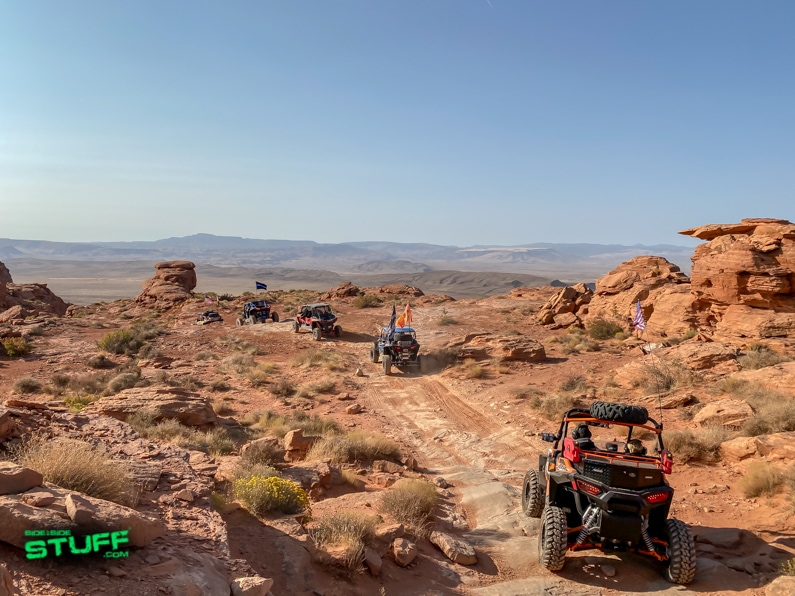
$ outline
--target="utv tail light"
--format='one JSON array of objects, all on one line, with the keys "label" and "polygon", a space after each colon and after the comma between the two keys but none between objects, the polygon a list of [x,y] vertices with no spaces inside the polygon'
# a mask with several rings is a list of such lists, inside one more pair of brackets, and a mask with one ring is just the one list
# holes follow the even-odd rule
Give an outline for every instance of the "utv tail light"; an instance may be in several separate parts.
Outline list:
[{"label": "utv tail light", "polygon": [[645,498],[649,503],[654,504],[663,502],[667,500],[669,495],[669,492],[659,492],[655,493],[652,493],[645,496]]},{"label": "utv tail light", "polygon": [[598,487],[594,485],[580,479],[581,480],[573,480],[572,483],[575,489],[580,490],[591,495],[595,496],[601,494],[602,490]]}]

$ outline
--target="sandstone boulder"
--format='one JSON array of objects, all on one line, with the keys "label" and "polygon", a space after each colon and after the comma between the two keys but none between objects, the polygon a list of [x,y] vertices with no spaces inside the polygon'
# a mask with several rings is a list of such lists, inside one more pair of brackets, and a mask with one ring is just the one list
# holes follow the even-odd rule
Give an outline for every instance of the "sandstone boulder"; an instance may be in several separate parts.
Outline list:
[{"label": "sandstone boulder", "polygon": [[192,291],[196,286],[197,280],[195,270],[195,264],[189,261],[170,261],[157,263],[155,267],[156,271],[155,276],[142,284],[142,293],[135,298],[135,302],[147,304],[161,302],[179,302],[192,297]]},{"label": "sandstone boulder", "polygon": [[472,358],[480,360],[499,357],[507,361],[539,362],[546,359],[544,345],[529,337],[507,336],[500,336],[489,333],[474,333],[450,342],[447,347],[459,349],[462,357]]},{"label": "sandstone boulder", "polygon": [[436,546],[452,561],[458,564],[465,565],[473,565],[477,563],[477,556],[474,548],[466,541],[462,538],[440,531],[435,531],[430,534],[429,538],[430,542]]},{"label": "sandstone boulder", "polygon": [[756,437],[738,437],[721,443],[720,448],[721,457],[725,460],[736,462],[758,455]]},{"label": "sandstone boulder", "polygon": [[754,385],[765,387],[769,389],[782,392],[791,396],[795,395],[795,361],[790,361],[754,370],[741,371],[731,376],[732,379],[737,379],[746,381]]},{"label": "sandstone boulder", "polygon": [[730,368],[736,370],[740,369],[735,363],[740,350],[727,344],[716,342],[703,343],[692,341],[687,341],[674,346],[663,348],[654,352],[661,360],[679,363],[692,370],[699,370],[714,369],[722,363],[731,363],[736,365]]},{"label": "sandstone boulder", "polygon": [[7,284],[13,283],[13,280],[9,270],[3,262],[0,262],[0,287],[3,287]]},{"label": "sandstone boulder", "polygon": [[19,465],[9,461],[0,461],[0,495],[22,493],[42,484],[43,478],[39,472]]},{"label": "sandstone boulder", "polygon": [[264,578],[256,576],[248,577],[234,579],[231,585],[231,590],[232,596],[265,596],[270,590],[275,580],[268,578]]},{"label": "sandstone boulder", "polygon": [[591,300],[593,295],[593,291],[582,283],[573,286],[569,286],[560,290],[554,295],[544,304],[536,315],[536,319],[539,324],[546,325],[552,324],[558,315],[569,313],[577,313],[582,305],[587,305]]},{"label": "sandstone boulder", "polygon": [[349,282],[344,282],[335,289],[332,289],[321,297],[321,299],[326,300],[354,297],[361,295],[363,293],[361,289]]},{"label": "sandstone boulder", "polygon": [[748,218],[737,224],[717,224],[685,230],[679,233],[709,241],[695,249],[692,259],[691,291],[696,301],[695,305],[703,328],[714,328],[716,335],[728,337],[795,337],[795,227],[790,221],[778,219]]},{"label": "sandstone boulder", "polygon": [[734,428],[738,428],[748,419],[755,414],[747,402],[740,400],[724,399],[708,404],[694,416],[694,422],[703,426],[721,425],[727,427]]},{"label": "sandstone boulder", "polygon": [[412,563],[416,556],[418,551],[416,544],[404,538],[396,538],[392,544],[392,554],[395,561],[400,567],[405,567]]},{"label": "sandstone boulder", "polygon": [[59,316],[64,316],[68,310],[69,304],[56,295],[44,284],[35,283],[27,284],[14,284],[10,283],[6,285],[0,284],[6,292],[5,297],[1,298],[0,307],[10,309],[16,307],[13,315],[3,313],[6,319],[16,318],[15,319],[44,314],[49,314]]},{"label": "sandstone boulder", "polygon": [[284,438],[285,461],[296,461],[303,460],[311,446],[321,437],[315,436],[304,437],[302,429],[295,429],[287,433]]},{"label": "sandstone boulder", "polygon": [[114,395],[104,397],[86,407],[83,413],[99,413],[124,421],[129,415],[142,410],[152,411],[156,421],[167,419],[175,419],[184,425],[206,427],[217,423],[217,417],[208,398],[180,388],[162,388],[158,389],[144,388],[133,388]]},{"label": "sandstone boulder", "polygon": [[17,433],[17,428],[15,423],[11,416],[11,412],[6,408],[0,405],[0,443],[16,435]]},{"label": "sandstone boulder", "polygon": [[783,432],[767,435],[763,435],[755,437],[756,441],[757,451],[760,456],[770,459],[792,460],[795,456],[795,432]]}]

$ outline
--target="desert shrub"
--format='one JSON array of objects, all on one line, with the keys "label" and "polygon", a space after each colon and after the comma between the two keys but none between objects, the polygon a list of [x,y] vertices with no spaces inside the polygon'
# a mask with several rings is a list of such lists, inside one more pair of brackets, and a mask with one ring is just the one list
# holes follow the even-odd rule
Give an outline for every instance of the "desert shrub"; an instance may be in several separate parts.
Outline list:
[{"label": "desert shrub", "polygon": [[361,566],[365,546],[373,539],[378,519],[376,516],[356,511],[339,511],[320,517],[314,522],[309,531],[310,536],[317,547],[321,549],[332,546],[343,549],[342,561],[347,569],[354,571]]},{"label": "desert shrub", "polygon": [[336,389],[336,381],[331,378],[327,378],[310,384],[306,388],[313,394],[327,394],[334,393]]},{"label": "desert shrub", "polygon": [[623,332],[623,327],[614,321],[609,321],[600,317],[593,320],[589,325],[587,329],[588,334],[591,338],[599,340],[607,340],[615,337],[618,333]]},{"label": "desert shrub", "polygon": [[199,361],[213,360],[217,360],[218,356],[213,352],[209,350],[202,350],[194,355],[194,360]]},{"label": "desert shrub", "polygon": [[210,391],[217,392],[223,392],[227,391],[232,387],[223,379],[216,379],[211,381],[208,387]]},{"label": "desert shrub", "polygon": [[282,379],[270,386],[269,390],[275,395],[286,398],[292,396],[296,391],[296,385],[290,381],[286,379]]},{"label": "desert shrub", "polygon": [[579,375],[570,375],[559,384],[559,391],[585,391],[588,387],[586,377]]},{"label": "desert shrub", "polygon": [[511,387],[508,391],[511,396],[517,399],[538,399],[540,405],[540,399],[546,396],[547,394],[531,386],[521,386],[519,387]]},{"label": "desert shrub", "polygon": [[359,490],[363,488],[364,483],[358,476],[355,471],[350,468],[344,467],[340,469],[340,475],[344,483],[355,488]]},{"label": "desert shrub", "polygon": [[100,396],[96,395],[75,394],[64,398],[64,403],[71,412],[80,412],[88,405],[98,400]]},{"label": "desert shrub", "polygon": [[508,362],[504,358],[497,356],[492,361],[494,368],[498,374],[507,374],[511,371]]},{"label": "desert shrub", "polygon": [[109,359],[103,354],[100,354],[95,356],[88,359],[86,363],[89,367],[96,369],[106,369],[115,367],[116,365],[113,361]]},{"label": "desert shrub", "polygon": [[44,329],[42,326],[38,325],[34,325],[27,330],[26,334],[29,336],[33,337],[42,336],[44,333]]},{"label": "desert shrub", "polygon": [[438,325],[445,326],[458,325],[459,321],[452,316],[448,314],[446,308],[441,308],[441,314],[438,320]]},{"label": "desert shrub", "polygon": [[340,434],[342,430],[334,420],[316,415],[310,416],[300,411],[291,416],[281,416],[269,410],[259,414],[257,420],[252,424],[281,439],[288,432],[292,430],[301,429],[304,435],[311,436],[322,436]]},{"label": "desert shrub", "polygon": [[168,442],[183,448],[201,451],[213,455],[225,455],[231,453],[236,447],[225,428],[215,428],[205,432],[197,429],[185,426],[175,419],[165,419],[158,421],[155,413],[149,410],[141,410],[127,417],[126,422],[132,427],[143,437],[151,440]]},{"label": "desert shrub", "polygon": [[391,488],[384,493],[381,504],[381,510],[391,516],[397,521],[405,525],[414,532],[421,535],[427,532],[426,523],[438,500],[438,495],[434,485],[424,480],[417,479],[401,478]]},{"label": "desert shrub", "polygon": [[283,451],[278,444],[268,441],[260,441],[249,444],[247,448],[241,455],[238,467],[240,469],[246,469],[255,466],[271,466],[283,460]]},{"label": "desert shrub", "polygon": [[754,370],[774,365],[791,360],[786,356],[778,353],[760,344],[754,344],[741,356],[737,360],[742,370]]},{"label": "desert shrub", "polygon": [[247,374],[249,370],[255,366],[255,362],[253,356],[249,354],[235,354],[224,359],[222,363],[226,368],[240,375]]},{"label": "desert shrub", "polygon": [[128,477],[129,473],[128,467],[121,461],[113,460],[108,453],[83,441],[64,438],[49,438],[39,437],[26,442],[17,454],[18,463],[41,473],[45,480],[66,489],[81,492],[93,497],[118,503],[127,506],[134,506],[137,501],[137,495]]},{"label": "desert shrub", "polygon": [[214,411],[218,415],[226,415],[232,413],[233,409],[229,403],[227,399],[214,399],[212,403],[212,407]]},{"label": "desert shrub", "polygon": [[278,371],[278,365],[271,363],[259,363],[257,366],[251,369],[246,373],[246,377],[254,388],[268,383],[271,376]]},{"label": "desert shrub", "polygon": [[235,479],[233,489],[234,495],[245,507],[249,511],[255,515],[261,516],[270,511],[276,510],[285,513],[297,513],[309,510],[310,506],[307,494],[297,483],[277,476],[266,477],[256,475],[247,477]]},{"label": "desert shrub", "polygon": [[38,381],[30,377],[23,377],[14,382],[13,391],[18,394],[22,395],[35,393],[39,393],[42,389],[42,384]]},{"label": "desert shrub", "polygon": [[372,294],[363,294],[358,296],[353,299],[352,304],[354,307],[362,309],[365,308],[372,308],[377,307],[381,305],[381,301],[376,295]]},{"label": "desert shrub", "polygon": [[795,576],[795,558],[787,560],[780,565],[780,570],[782,575],[791,576]]},{"label": "desert shrub", "polygon": [[743,477],[740,482],[741,487],[746,498],[751,498],[763,495],[772,495],[776,493],[784,481],[784,477],[780,469],[774,465],[768,462],[754,462],[748,465],[746,473]]},{"label": "desert shrub", "polygon": [[677,388],[692,386],[696,380],[696,376],[691,370],[678,361],[670,363],[662,360],[657,360],[652,363],[644,365],[642,369],[644,374],[643,379],[637,382],[645,391],[652,393],[664,393]]},{"label": "desert shrub", "polygon": [[576,354],[582,352],[592,352],[600,350],[600,343],[593,341],[578,328],[570,328],[565,335],[558,336],[551,341],[562,344],[561,351],[565,354]]},{"label": "desert shrub", "polygon": [[379,459],[398,461],[400,457],[399,445],[390,439],[374,433],[367,433],[360,431],[356,431],[343,435],[326,434],[311,447],[307,455],[308,460],[319,461],[330,460],[334,463],[344,463],[367,462]]},{"label": "desert shrub", "polygon": [[50,379],[48,384],[45,388],[45,391],[54,395],[61,395],[69,386],[71,379],[69,375],[61,373],[55,373]]},{"label": "desert shrub", "polygon": [[553,420],[557,421],[567,411],[580,405],[579,399],[571,394],[564,393],[547,396],[543,398],[533,397],[530,402],[530,406],[538,409],[541,414],[549,420]]},{"label": "desert shrub", "polygon": [[135,387],[140,379],[140,376],[133,373],[123,373],[113,377],[107,384],[106,389],[106,393],[110,394],[114,394],[129,388]]},{"label": "desert shrub", "polygon": [[721,443],[731,438],[731,433],[722,426],[708,426],[696,432],[688,429],[682,430],[664,431],[663,436],[663,441],[666,448],[674,453],[676,461],[684,463],[691,461],[709,462],[718,460],[720,456],[720,447]]},{"label": "desert shrub", "polygon": [[482,367],[475,363],[471,363],[465,367],[465,377],[469,379],[479,379],[485,377],[485,371]]},{"label": "desert shrub", "polygon": [[25,339],[18,337],[5,338],[1,343],[7,356],[12,358],[21,357],[31,352],[31,346]]},{"label": "desert shrub", "polygon": [[696,329],[691,329],[681,336],[668,338],[666,341],[670,345],[677,345],[696,336],[698,332]]},{"label": "desert shrub", "polygon": [[294,367],[311,367],[322,366],[328,370],[332,371],[342,369],[339,364],[340,358],[338,353],[330,350],[314,349],[308,349],[303,351],[293,358],[291,362]]},{"label": "desert shrub", "polygon": [[218,296],[218,300],[221,301],[231,301],[235,300],[235,296],[231,294],[227,293],[223,293]]},{"label": "desert shrub", "polygon": [[122,354],[133,355],[138,354],[144,357],[151,357],[155,355],[153,352],[145,355],[140,354],[141,349],[146,345],[148,341],[167,332],[166,330],[160,327],[155,323],[151,321],[140,321],[128,327],[122,328],[108,333],[97,341],[98,347],[103,351],[115,354]]},{"label": "desert shrub", "polygon": [[776,391],[768,389],[762,385],[735,378],[730,377],[718,383],[718,388],[722,391],[740,399],[747,401],[754,411],[754,415],[743,423],[740,433],[746,436],[756,436],[770,433],[791,431],[795,430],[795,401]]}]

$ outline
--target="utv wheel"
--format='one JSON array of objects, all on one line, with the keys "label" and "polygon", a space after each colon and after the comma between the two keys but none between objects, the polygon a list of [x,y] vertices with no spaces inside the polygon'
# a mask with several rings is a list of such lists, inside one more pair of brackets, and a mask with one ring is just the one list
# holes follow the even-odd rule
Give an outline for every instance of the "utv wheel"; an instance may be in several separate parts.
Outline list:
[{"label": "utv wheel", "polygon": [[666,521],[666,528],[668,536],[668,555],[669,561],[665,573],[666,579],[673,583],[684,585],[689,583],[693,580],[696,569],[696,552],[693,538],[687,526],[681,520],[671,518]]},{"label": "utv wheel", "polygon": [[334,334],[336,337],[340,337],[342,332],[342,329],[340,325],[336,325],[334,328]]},{"label": "utv wheel", "polygon": [[236,321],[236,326],[242,326],[243,322],[241,318],[237,318]]},{"label": "utv wheel", "polygon": [[371,355],[373,364],[374,363],[378,363],[380,359],[380,354],[379,350],[378,345],[376,342],[371,349]]},{"label": "utv wheel", "polygon": [[299,322],[295,321],[293,323],[293,329],[294,333],[298,333],[300,328]]},{"label": "utv wheel", "polygon": [[383,364],[382,368],[385,375],[389,375],[391,373],[391,369],[392,359],[390,355],[386,354],[383,357]]},{"label": "utv wheel", "polygon": [[279,321],[279,317],[278,313],[274,312],[271,315],[272,320],[274,323],[278,323]]},{"label": "utv wheel", "polygon": [[313,339],[319,342],[322,338],[322,329],[319,327],[315,327],[312,331]]},{"label": "utv wheel", "polygon": [[529,470],[524,477],[522,497],[522,508],[527,516],[535,518],[540,518],[544,507],[545,495],[539,479],[539,475],[537,470]]},{"label": "utv wheel", "polygon": [[590,407],[590,413],[592,417],[604,420],[634,424],[645,424],[648,420],[648,412],[646,408],[639,406],[635,406],[608,402],[596,401]]},{"label": "utv wheel", "polygon": [[371,347],[369,357],[370,355],[370,361],[373,363],[377,362],[376,361],[376,354],[377,352],[375,348],[373,347]]},{"label": "utv wheel", "polygon": [[539,560],[542,566],[551,571],[560,571],[564,566],[567,547],[567,525],[565,512],[559,507],[549,505],[544,509],[539,537]]}]

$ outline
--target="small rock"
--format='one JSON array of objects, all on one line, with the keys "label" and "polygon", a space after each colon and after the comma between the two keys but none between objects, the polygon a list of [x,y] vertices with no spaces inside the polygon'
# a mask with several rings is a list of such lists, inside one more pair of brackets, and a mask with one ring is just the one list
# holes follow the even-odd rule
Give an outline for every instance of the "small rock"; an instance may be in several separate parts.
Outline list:
[{"label": "small rock", "polygon": [[107,569],[108,574],[114,577],[120,578],[126,576],[127,572],[120,568],[115,566],[109,566]]},{"label": "small rock", "polygon": [[359,404],[352,404],[346,408],[346,413],[352,415],[361,413],[362,409],[361,405]]},{"label": "small rock", "polygon": [[443,477],[435,477],[433,481],[439,488],[445,489],[450,487],[450,486]]},{"label": "small rock", "polygon": [[616,571],[615,567],[606,564],[602,564],[601,569],[603,573],[606,577],[613,577],[616,575]]},{"label": "small rock", "polygon": [[71,493],[65,497],[65,502],[67,513],[70,519],[79,525],[89,525],[92,521],[96,513],[96,508],[92,503],[82,496],[75,493]]},{"label": "small rock", "polygon": [[161,559],[160,558],[157,554],[150,554],[145,558],[145,562],[149,564],[150,565],[155,565],[159,563],[160,563]]},{"label": "small rock", "polygon": [[477,563],[477,555],[473,547],[462,538],[439,531],[435,531],[430,534],[429,541],[435,545],[452,561],[458,564],[465,565],[473,565]]},{"label": "small rock", "polygon": [[374,577],[379,575],[382,565],[382,561],[380,555],[373,549],[367,546],[364,550],[364,562]]},{"label": "small rock", "polygon": [[350,400],[354,398],[352,397],[351,397],[349,393],[345,392],[346,393],[341,393],[337,395],[337,400],[342,401]]},{"label": "small rock", "polygon": [[416,458],[409,456],[404,460],[404,464],[408,470],[414,471],[418,469],[419,465],[416,459]]},{"label": "small rock", "polygon": [[361,368],[357,368],[354,373],[356,377],[363,377],[364,375],[364,373]]},{"label": "small rock", "polygon": [[413,543],[403,538],[397,538],[392,545],[392,553],[396,563],[400,566],[405,567],[409,565],[415,558],[417,554],[417,546]]},{"label": "small rock", "polygon": [[0,495],[21,493],[42,484],[43,478],[40,473],[28,468],[23,467],[9,461],[0,461]]},{"label": "small rock", "polygon": [[268,578],[264,578],[257,576],[236,578],[231,584],[232,596],[265,596],[270,590],[275,580]]},{"label": "small rock", "polygon": [[185,488],[175,493],[174,496],[182,501],[191,502],[195,499],[194,494],[190,489]]},{"label": "small rock", "polygon": [[27,504],[36,507],[45,507],[55,502],[56,498],[53,494],[44,492],[29,492],[22,495],[22,501]]}]

